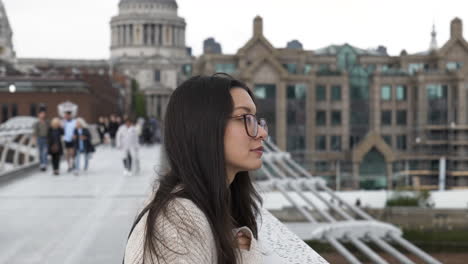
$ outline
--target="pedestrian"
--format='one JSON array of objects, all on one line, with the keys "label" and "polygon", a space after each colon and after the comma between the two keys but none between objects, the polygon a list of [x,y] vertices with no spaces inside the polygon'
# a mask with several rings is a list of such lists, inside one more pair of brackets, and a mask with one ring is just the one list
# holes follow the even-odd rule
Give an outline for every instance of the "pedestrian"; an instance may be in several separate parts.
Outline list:
[{"label": "pedestrian", "polygon": [[62,127],[61,126],[60,119],[58,118],[53,118],[51,122],[51,125],[48,132],[48,153],[50,154],[52,161],[53,174],[57,176],[59,175],[59,167],[61,156],[63,155],[62,138],[64,131]]},{"label": "pedestrian", "polygon": [[98,118],[97,129],[99,135],[100,143],[100,144],[104,144],[105,143],[104,138],[107,128],[106,127],[105,121],[103,116],[101,116]]},{"label": "pedestrian", "polygon": [[74,169],[74,165],[75,147],[73,140],[74,132],[76,125],[76,121],[72,116],[72,115],[71,111],[66,111],[68,112],[65,112],[63,124],[64,134],[65,154],[68,167],[68,172],[70,172]]},{"label": "pedestrian", "polygon": [[116,141],[115,141],[117,130],[118,130],[120,125],[118,122],[117,118],[113,113],[111,116],[110,114],[109,130],[109,134],[111,141],[111,146],[114,147],[116,146]]},{"label": "pedestrian", "polygon": [[76,120],[76,127],[74,131],[74,136],[73,136],[75,151],[75,164],[74,175],[78,175],[80,171],[80,160],[83,156],[84,161],[84,165],[83,170],[87,172],[88,168],[90,155],[94,151],[94,147],[92,144],[91,135],[86,123],[81,117]]},{"label": "pedestrian", "polygon": [[45,109],[41,109],[38,114],[38,121],[34,124],[33,129],[33,136],[36,142],[36,145],[38,149],[39,154],[40,168],[41,171],[46,171],[48,164],[48,156],[47,143],[49,127],[49,123],[46,119],[46,113]]},{"label": "pedestrian", "polygon": [[138,133],[136,128],[133,123],[133,118],[127,118],[124,123],[119,129],[116,136],[116,144],[118,149],[122,150],[123,157],[124,171],[124,175],[134,175],[138,172],[139,168],[139,156],[138,158],[139,144]]},{"label": "pedestrian", "polygon": [[229,264],[242,263],[246,264],[263,263],[263,256],[257,243],[258,229],[256,218],[259,214],[262,201],[253,184],[248,172],[259,169],[262,165],[263,141],[267,139],[266,121],[255,116],[257,111],[252,91],[240,81],[217,74],[211,77],[198,76],[190,78],[175,89],[170,98],[165,118],[164,145],[170,171],[160,175],[149,202],[137,217],[128,240],[124,260],[126,264],[155,263],[195,263],[204,264],[225,263]]}]

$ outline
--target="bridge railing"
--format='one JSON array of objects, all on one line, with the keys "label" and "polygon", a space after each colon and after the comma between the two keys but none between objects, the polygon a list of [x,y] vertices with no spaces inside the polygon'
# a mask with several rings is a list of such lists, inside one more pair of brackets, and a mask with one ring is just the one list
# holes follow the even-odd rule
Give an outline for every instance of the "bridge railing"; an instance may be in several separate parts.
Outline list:
[{"label": "bridge railing", "polygon": [[6,180],[23,173],[38,166],[38,154],[33,137],[33,126],[37,119],[32,117],[18,117],[7,120],[7,122],[0,124],[0,181]]},{"label": "bridge railing", "polygon": [[[266,142],[265,147],[266,152],[263,157],[264,163],[257,178],[264,179],[257,182],[262,191],[273,191],[281,193],[303,216],[310,224],[306,235],[306,239],[322,241],[328,243],[336,249],[349,263],[356,264],[363,263],[343,243],[350,243],[373,263],[388,264],[389,262],[373,249],[377,246],[400,263],[411,264],[415,263],[391,244],[396,244],[418,257],[422,262],[432,264],[442,264],[440,262],[402,237],[402,230],[390,224],[378,221],[362,210],[344,200],[328,187],[323,179],[315,177],[293,160],[289,153],[280,151],[272,142]],[[303,207],[305,203],[308,208]]]}]

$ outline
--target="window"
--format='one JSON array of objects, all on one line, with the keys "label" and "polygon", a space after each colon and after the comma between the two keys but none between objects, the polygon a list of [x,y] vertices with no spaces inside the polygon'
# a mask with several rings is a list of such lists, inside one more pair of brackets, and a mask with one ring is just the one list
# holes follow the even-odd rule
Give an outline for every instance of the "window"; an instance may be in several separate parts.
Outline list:
[{"label": "window", "polygon": [[325,172],[329,170],[328,162],[324,161],[318,161],[320,162],[315,162],[316,171],[319,172]]},{"label": "window", "polygon": [[18,115],[18,109],[17,104],[12,104],[11,107],[11,116],[14,117]]},{"label": "window", "polygon": [[309,74],[312,70],[312,65],[310,64],[305,64],[304,67],[304,73],[305,75]]},{"label": "window", "polygon": [[255,88],[254,93],[256,98],[259,99],[273,99],[275,96],[275,92],[276,86],[274,85],[270,85],[266,84],[268,85],[256,85]]},{"label": "window", "polygon": [[325,101],[326,99],[326,87],[323,85],[317,85],[316,88],[316,101]]},{"label": "window", "polygon": [[405,110],[400,110],[398,111],[397,112],[397,125],[406,125],[407,123],[407,111]]},{"label": "window", "polygon": [[341,125],[341,112],[339,111],[332,111],[331,121],[332,125]]},{"label": "window", "polygon": [[296,84],[294,85],[289,85],[287,88],[287,98],[290,99],[305,99],[306,97],[306,85],[304,84]]},{"label": "window", "polygon": [[316,114],[316,126],[325,126],[326,124],[326,112],[324,111],[317,111]]},{"label": "window", "polygon": [[391,95],[391,88],[393,88],[389,85],[385,85],[381,87],[381,100],[382,100],[386,101],[391,100],[392,96]]},{"label": "window", "polygon": [[399,101],[405,101],[407,97],[407,90],[405,85],[398,85],[397,88],[396,93],[397,91],[396,98]]},{"label": "window", "polygon": [[451,61],[453,62],[448,62],[446,65],[446,69],[450,71],[458,70],[458,69],[462,68],[463,64],[462,62],[457,62]]},{"label": "window", "polygon": [[341,99],[341,86],[339,85],[333,85],[331,89],[331,97],[332,101],[340,101]]},{"label": "window", "polygon": [[316,135],[316,141],[315,143],[317,152],[318,151],[325,151],[326,149],[326,136],[322,135],[318,135],[317,137]]},{"label": "window", "polygon": [[215,65],[215,71],[217,72],[221,72],[225,73],[230,74],[234,73],[236,70],[236,65],[233,63],[218,63],[216,64]]},{"label": "window", "polygon": [[443,99],[447,98],[447,92],[448,86],[446,85],[434,84],[430,84],[426,86],[427,92],[427,98],[430,100]]},{"label": "window", "polygon": [[383,140],[390,146],[392,146],[392,139],[391,135],[382,135]]},{"label": "window", "polygon": [[381,125],[388,126],[386,125],[391,125],[392,121],[392,111],[389,111],[385,110],[387,111],[382,111],[381,114]]},{"label": "window", "polygon": [[30,116],[31,116],[35,117],[37,114],[37,105],[33,103],[31,104],[30,105]]},{"label": "window", "polygon": [[159,82],[161,81],[161,75],[160,70],[154,70],[154,81]]},{"label": "window", "polygon": [[7,121],[9,117],[9,108],[7,104],[3,104],[2,107],[2,120],[1,118],[2,122],[3,122]]},{"label": "window", "polygon": [[292,74],[296,74],[297,72],[297,64],[293,63],[286,63],[288,64],[283,64],[283,66],[288,72]]},{"label": "window", "polygon": [[192,65],[190,64],[184,64],[182,67],[182,71],[183,75],[187,76],[191,76],[192,74]]},{"label": "window", "polygon": [[341,136],[337,135],[335,135],[331,137],[331,150],[334,151],[341,151]]},{"label": "window", "polygon": [[360,141],[360,136],[350,136],[349,145],[350,143],[350,148],[352,148],[357,145]]},{"label": "window", "polygon": [[396,145],[397,149],[402,150],[406,150],[407,147],[406,142],[406,135],[398,135],[397,138],[397,143],[396,141],[397,147]]}]

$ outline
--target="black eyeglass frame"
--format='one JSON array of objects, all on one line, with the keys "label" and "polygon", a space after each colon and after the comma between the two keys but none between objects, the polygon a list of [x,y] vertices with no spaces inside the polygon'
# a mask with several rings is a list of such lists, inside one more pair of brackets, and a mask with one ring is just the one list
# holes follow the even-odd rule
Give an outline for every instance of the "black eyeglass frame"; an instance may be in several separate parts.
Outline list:
[{"label": "black eyeglass frame", "polygon": [[[238,119],[242,118],[244,122],[244,126],[247,134],[249,137],[255,138],[258,136],[259,128],[258,130],[259,125],[261,127],[268,133],[268,129],[267,122],[265,118],[257,118],[257,116],[253,114],[245,114],[241,115],[230,117],[234,119]],[[255,120],[256,128],[255,135],[250,135],[249,130],[247,124],[247,116],[252,116]]]}]

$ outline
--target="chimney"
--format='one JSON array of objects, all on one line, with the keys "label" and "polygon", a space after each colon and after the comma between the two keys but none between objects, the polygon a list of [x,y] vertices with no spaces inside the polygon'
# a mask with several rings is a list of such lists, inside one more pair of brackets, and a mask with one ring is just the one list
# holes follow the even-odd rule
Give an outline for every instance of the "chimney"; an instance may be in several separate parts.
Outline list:
[{"label": "chimney", "polygon": [[260,16],[256,16],[254,20],[254,35],[263,35],[263,21],[261,17]]},{"label": "chimney", "polygon": [[462,28],[462,20],[458,18],[456,18],[452,20],[451,25],[451,38],[459,38],[463,37]]}]

